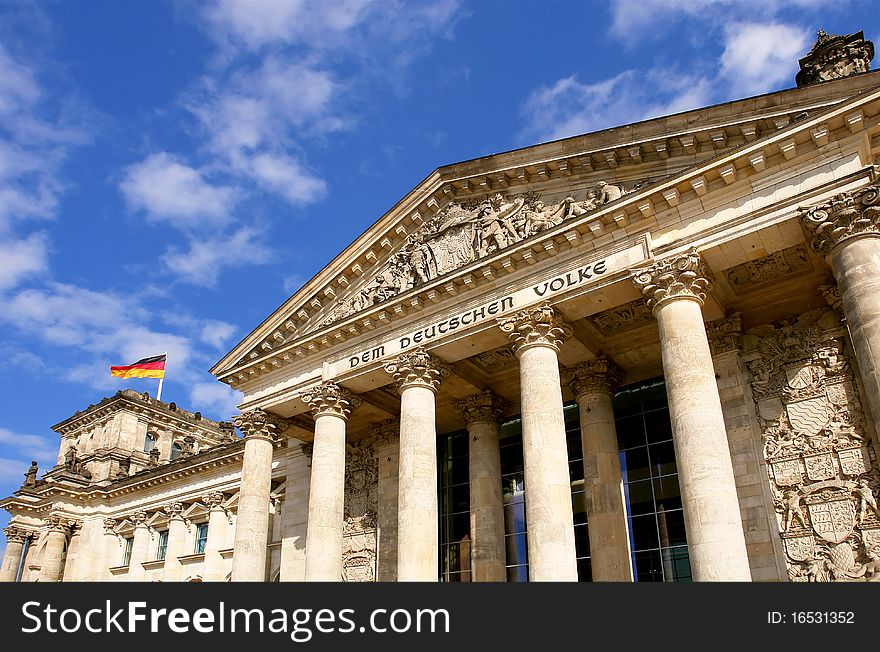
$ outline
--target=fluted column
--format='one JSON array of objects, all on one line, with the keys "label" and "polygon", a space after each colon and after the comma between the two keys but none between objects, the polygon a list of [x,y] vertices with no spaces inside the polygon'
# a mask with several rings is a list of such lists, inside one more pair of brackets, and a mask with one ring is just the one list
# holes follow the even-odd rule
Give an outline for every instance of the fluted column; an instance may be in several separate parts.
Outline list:
[{"label": "fluted column", "polygon": [[646,268],[633,271],[633,283],[641,290],[658,323],[662,358],[683,507],[692,574],[695,581],[747,581],[751,579],[731,459],[714,369],[701,309],[709,282],[699,254],[692,251],[664,259]]},{"label": "fluted column", "polygon": [[245,437],[245,445],[235,533],[232,569],[232,581],[265,581],[269,530],[269,498],[271,487],[272,460],[275,443],[286,428],[286,420],[262,410],[251,410],[232,419]]},{"label": "fluted column", "polygon": [[501,330],[507,333],[519,362],[520,376],[526,519],[530,581],[578,581],[567,447],[558,356],[558,350],[565,338],[571,335],[571,327],[558,318],[548,303],[541,306],[521,311],[512,317],[498,320]]},{"label": "fluted column", "polygon": [[563,377],[578,402],[579,410],[590,549],[593,581],[632,581],[633,577],[627,516],[614,415],[612,405],[612,394],[624,377],[624,372],[609,358],[601,356],[594,361],[583,362],[565,372]]},{"label": "fluted column", "polygon": [[306,545],[306,581],[342,581],[342,570],[346,441],[346,423],[353,408],[361,403],[360,399],[352,395],[350,391],[333,383],[324,383],[305,393],[301,399],[310,407],[315,423],[311,468]]},{"label": "fluted column", "polygon": [[202,501],[209,509],[207,538],[205,542],[204,555],[205,555],[202,575],[203,581],[221,581],[225,579],[223,559],[219,551],[224,549],[227,518],[223,505],[226,496],[219,492],[215,492],[202,497]]},{"label": "fluted column", "polygon": [[141,511],[128,516],[128,520],[134,524],[134,529],[132,546],[129,558],[129,564],[128,581],[144,581],[146,572],[142,564],[149,559],[151,535],[146,521],[148,516],[145,512]]},{"label": "fluted column", "polygon": [[443,376],[448,375],[449,367],[420,348],[399,355],[396,359],[385,364],[385,370],[395,378],[401,395],[399,473],[398,533],[398,581],[436,581],[438,577],[439,545],[435,395]]},{"label": "fluted column", "polygon": [[181,581],[183,568],[178,560],[178,556],[187,554],[186,545],[188,527],[182,515],[184,504],[177,502],[163,507],[169,518],[168,536],[163,574],[163,581]]},{"label": "fluted column", "polygon": [[7,539],[7,545],[5,550],[0,568],[0,582],[13,582],[17,581],[18,573],[21,563],[22,555],[25,543],[30,538],[30,533],[25,529],[15,526],[10,526],[4,529],[4,533]]},{"label": "fluted column", "polygon": [[482,393],[469,396],[463,400],[455,402],[455,407],[462,415],[469,434],[470,543],[471,581],[506,581],[506,559],[504,541],[504,510],[502,493],[499,436],[500,422],[510,409],[510,403],[489,390]]},{"label": "fluted column", "polygon": [[53,515],[45,519],[48,530],[46,544],[44,548],[39,579],[40,582],[56,582],[61,581],[63,570],[65,546],[73,524],[72,520],[63,516]]},{"label": "fluted column", "polygon": [[[843,193],[820,205],[802,209],[802,222],[812,236],[811,245],[816,252],[825,257],[831,268],[839,289],[842,310],[846,320],[864,387],[867,401],[876,432],[880,433],[880,188],[876,184],[858,190]],[[880,455],[880,441],[876,450]]]}]

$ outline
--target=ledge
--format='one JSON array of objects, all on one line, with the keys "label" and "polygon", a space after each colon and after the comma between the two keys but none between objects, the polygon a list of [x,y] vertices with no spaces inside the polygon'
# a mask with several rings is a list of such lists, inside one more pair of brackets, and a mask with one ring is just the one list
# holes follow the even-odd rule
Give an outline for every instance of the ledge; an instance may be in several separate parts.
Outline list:
[{"label": "ledge", "polygon": [[183,565],[187,565],[196,563],[203,562],[205,558],[205,553],[193,553],[195,554],[183,555],[177,557],[178,562]]},{"label": "ledge", "polygon": [[218,551],[222,558],[224,559],[228,559],[232,558],[234,550],[234,548],[230,548]]},{"label": "ledge", "polygon": [[128,574],[129,570],[129,565],[123,565],[121,566],[117,566],[108,568],[112,576],[117,576],[125,574]]},{"label": "ledge", "polygon": [[141,562],[142,567],[146,570],[153,570],[165,567],[165,559],[156,559],[158,560],[153,560]]}]

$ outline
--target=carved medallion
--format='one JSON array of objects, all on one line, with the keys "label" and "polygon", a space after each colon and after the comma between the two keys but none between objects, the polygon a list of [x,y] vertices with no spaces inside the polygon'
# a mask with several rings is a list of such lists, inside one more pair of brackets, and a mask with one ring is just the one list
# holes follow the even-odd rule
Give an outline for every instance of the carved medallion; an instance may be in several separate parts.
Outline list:
[{"label": "carved medallion", "polygon": [[791,559],[798,561],[806,561],[812,558],[815,554],[816,550],[813,537],[812,535],[783,535],[783,539],[786,552]]},{"label": "carved medallion", "polygon": [[776,484],[782,487],[786,487],[800,485],[803,479],[800,458],[790,458],[778,461],[774,461],[770,464]]},{"label": "carved medallion", "polygon": [[838,450],[837,453],[842,473],[848,476],[858,476],[869,472],[870,468],[870,460],[867,448],[862,447],[853,448]]},{"label": "carved medallion", "polygon": [[803,455],[807,476],[810,480],[817,481],[830,479],[836,477],[836,472],[833,458],[830,452],[811,455]]}]

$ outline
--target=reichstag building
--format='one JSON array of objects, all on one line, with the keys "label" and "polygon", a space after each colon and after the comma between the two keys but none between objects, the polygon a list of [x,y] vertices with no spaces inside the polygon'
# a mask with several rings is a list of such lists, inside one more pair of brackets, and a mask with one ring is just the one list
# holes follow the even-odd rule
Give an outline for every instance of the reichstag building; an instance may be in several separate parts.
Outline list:
[{"label": "reichstag building", "polygon": [[222,423],[126,389],[53,426],[61,440],[55,468],[26,470],[22,487],[0,503],[11,514],[0,578],[6,581],[718,581],[880,581],[880,443],[880,72],[869,71],[874,47],[859,34],[833,35],[820,32],[792,88],[437,168],[212,368],[218,380],[244,393],[239,415]]}]

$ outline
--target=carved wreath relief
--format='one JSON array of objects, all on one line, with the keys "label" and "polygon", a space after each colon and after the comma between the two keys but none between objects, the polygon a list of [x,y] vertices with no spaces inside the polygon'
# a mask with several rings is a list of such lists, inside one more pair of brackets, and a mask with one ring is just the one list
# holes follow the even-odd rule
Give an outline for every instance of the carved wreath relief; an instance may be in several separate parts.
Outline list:
[{"label": "carved wreath relief", "polygon": [[378,509],[378,464],[375,456],[372,437],[347,445],[344,502],[343,547],[343,581],[356,582],[371,582],[376,580],[377,533],[376,528]]},{"label": "carved wreath relief", "polygon": [[427,282],[437,277],[560,224],[568,218],[581,216],[640,188],[642,183],[628,189],[600,181],[596,188],[588,191],[584,200],[578,202],[570,195],[557,204],[546,206],[536,191],[530,191],[510,199],[499,193],[480,201],[472,199],[449,204],[408,237],[406,242],[358,292],[339,303],[323,323],[327,325]]},{"label": "carved wreath relief", "polygon": [[844,353],[844,339],[826,334],[806,315],[799,323],[786,322],[753,330],[752,334],[763,335],[759,347],[761,357],[749,363],[752,389],[763,434],[764,456],[766,461],[791,581],[829,581],[880,580],[880,525],[876,495],[880,475],[867,436],[852,369]]}]

